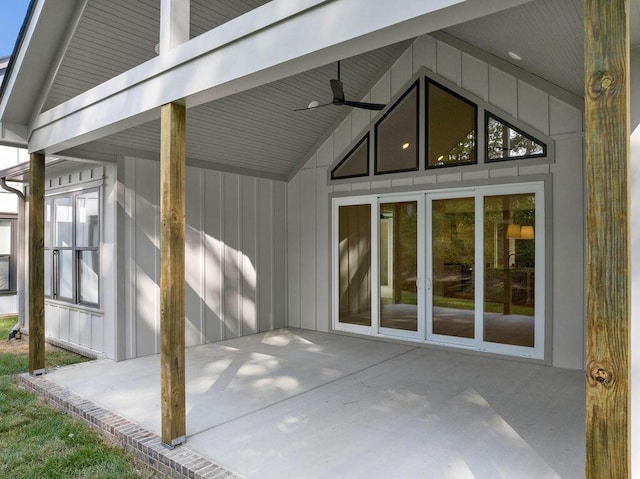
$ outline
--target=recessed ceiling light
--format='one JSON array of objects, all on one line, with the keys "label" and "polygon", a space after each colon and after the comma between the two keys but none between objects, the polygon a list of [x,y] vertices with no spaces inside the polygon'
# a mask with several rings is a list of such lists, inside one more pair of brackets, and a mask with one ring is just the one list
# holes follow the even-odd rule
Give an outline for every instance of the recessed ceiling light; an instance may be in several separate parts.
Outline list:
[{"label": "recessed ceiling light", "polygon": [[512,51],[508,51],[508,54],[513,60],[520,61],[522,60],[522,58],[519,54]]},{"label": "recessed ceiling light", "polygon": [[402,145],[402,149],[405,149],[409,148],[410,144],[407,142],[406,142]]}]

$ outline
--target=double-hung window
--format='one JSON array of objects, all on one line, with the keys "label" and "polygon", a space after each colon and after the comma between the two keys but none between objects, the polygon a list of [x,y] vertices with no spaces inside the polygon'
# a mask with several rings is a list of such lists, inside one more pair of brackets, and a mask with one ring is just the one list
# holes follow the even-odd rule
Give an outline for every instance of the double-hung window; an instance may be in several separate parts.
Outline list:
[{"label": "double-hung window", "polygon": [[97,307],[99,303],[99,255],[100,233],[100,213],[99,190],[94,189],[71,193],[67,193],[48,198],[45,207],[45,295],[57,300]]}]

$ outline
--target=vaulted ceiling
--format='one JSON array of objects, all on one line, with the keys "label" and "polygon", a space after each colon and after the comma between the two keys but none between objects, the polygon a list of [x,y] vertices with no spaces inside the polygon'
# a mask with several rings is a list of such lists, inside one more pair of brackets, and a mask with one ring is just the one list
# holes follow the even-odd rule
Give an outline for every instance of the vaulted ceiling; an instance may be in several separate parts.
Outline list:
[{"label": "vaulted ceiling", "polygon": [[[286,178],[307,155],[321,138],[347,114],[347,107],[333,107],[307,112],[293,112],[297,108],[303,108],[312,100],[331,101],[329,79],[336,77],[336,64],[330,64],[309,71],[189,109],[187,124],[188,158]],[[445,29],[446,38],[451,38],[487,55],[513,64],[513,68],[535,75],[579,98],[583,96],[583,36],[582,0],[534,0],[519,6]],[[84,10],[42,104],[42,111],[47,110],[93,87],[154,57],[159,35],[159,12],[157,0],[88,0]],[[347,98],[360,99],[407,46],[406,41],[342,60],[342,78]],[[269,2],[262,0],[191,0],[191,35],[196,36]],[[159,121],[153,121],[107,137],[83,148],[124,153],[130,151],[159,153]],[[523,59],[518,62],[509,56],[509,52],[517,53]]]}]

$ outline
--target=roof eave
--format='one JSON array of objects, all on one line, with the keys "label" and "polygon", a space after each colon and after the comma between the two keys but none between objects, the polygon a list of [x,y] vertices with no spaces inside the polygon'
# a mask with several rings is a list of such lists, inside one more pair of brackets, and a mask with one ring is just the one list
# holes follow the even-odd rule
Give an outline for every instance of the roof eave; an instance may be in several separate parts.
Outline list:
[{"label": "roof eave", "polygon": [[[78,3],[65,0],[31,0],[22,26],[0,88],[0,122],[4,125],[17,125],[12,130],[28,130],[35,112],[39,107],[39,102],[48,79],[51,74],[52,62],[60,48],[67,33],[69,23],[74,17],[73,13]],[[5,139],[0,130],[0,144],[15,143],[15,139]]]}]

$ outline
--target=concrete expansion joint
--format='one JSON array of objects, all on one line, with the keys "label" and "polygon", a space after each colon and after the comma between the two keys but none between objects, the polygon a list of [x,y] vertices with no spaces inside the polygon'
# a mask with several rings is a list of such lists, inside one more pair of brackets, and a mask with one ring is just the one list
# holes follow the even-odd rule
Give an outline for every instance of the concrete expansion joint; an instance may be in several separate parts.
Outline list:
[{"label": "concrete expansion joint", "polygon": [[189,449],[184,444],[177,448],[169,449],[164,447],[159,436],[129,420],[73,393],[48,380],[43,376],[34,376],[27,373],[18,376],[17,381],[20,386],[44,399],[51,406],[84,422],[97,430],[110,441],[135,455],[142,461],[159,472],[177,479],[216,479],[221,478],[242,479],[242,476],[229,471]]}]

